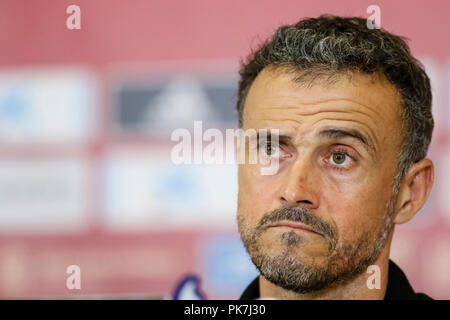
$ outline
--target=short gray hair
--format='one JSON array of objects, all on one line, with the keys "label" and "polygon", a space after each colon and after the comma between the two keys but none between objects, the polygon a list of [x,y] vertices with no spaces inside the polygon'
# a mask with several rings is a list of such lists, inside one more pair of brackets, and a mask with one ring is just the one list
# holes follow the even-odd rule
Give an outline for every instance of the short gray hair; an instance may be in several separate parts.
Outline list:
[{"label": "short gray hair", "polygon": [[239,122],[239,128],[243,126],[243,112],[246,96],[255,78],[266,67],[283,67],[287,70],[299,73],[297,80],[303,80],[305,76],[310,77],[357,72],[368,74],[380,73],[386,77],[397,89],[402,99],[403,108],[402,113],[402,143],[398,157],[397,172],[394,182],[399,183],[411,165],[425,158],[431,140],[434,123],[431,110],[432,96],[430,82],[422,64],[412,56],[404,38],[393,34],[381,29],[368,29],[366,19],[355,17],[347,18],[328,15],[324,15],[317,18],[304,19],[293,25],[285,25],[278,28],[271,39],[264,42],[241,63],[237,107]]}]

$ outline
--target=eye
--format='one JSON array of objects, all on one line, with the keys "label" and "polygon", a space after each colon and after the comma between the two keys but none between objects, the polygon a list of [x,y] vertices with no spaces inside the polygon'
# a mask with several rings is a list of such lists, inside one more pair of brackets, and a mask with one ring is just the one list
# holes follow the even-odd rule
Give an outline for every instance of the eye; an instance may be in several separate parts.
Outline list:
[{"label": "eye", "polygon": [[274,145],[274,144],[270,142],[266,142],[260,147],[262,147],[264,154],[270,157],[275,157],[279,156],[280,151],[278,145]]},{"label": "eye", "polygon": [[348,155],[344,153],[339,152],[337,153],[333,153],[332,158],[332,159],[335,164],[340,165],[344,164],[346,159],[347,159]]},{"label": "eye", "polygon": [[350,169],[356,161],[354,157],[351,156],[347,150],[342,148],[338,148],[338,149],[331,150],[325,158],[325,162],[329,164],[330,166],[335,168],[338,169]]},{"label": "eye", "polygon": [[265,150],[267,155],[271,156],[275,154],[276,153],[276,149],[271,143],[267,143],[266,145],[266,149]]}]

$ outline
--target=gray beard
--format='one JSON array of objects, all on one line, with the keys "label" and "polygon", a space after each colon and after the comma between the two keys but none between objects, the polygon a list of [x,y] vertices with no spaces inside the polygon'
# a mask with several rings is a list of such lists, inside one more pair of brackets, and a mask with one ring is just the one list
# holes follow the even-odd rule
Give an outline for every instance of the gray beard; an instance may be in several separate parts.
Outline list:
[{"label": "gray beard", "polygon": [[304,238],[293,231],[282,233],[280,237],[287,245],[286,249],[280,255],[272,256],[265,254],[264,245],[260,240],[260,234],[265,231],[264,223],[260,224],[254,232],[246,223],[242,216],[238,214],[238,226],[242,241],[252,261],[263,277],[272,283],[284,289],[303,294],[313,292],[330,287],[351,279],[365,271],[377,258],[384,247],[386,240],[392,229],[392,223],[395,201],[397,197],[397,188],[394,188],[394,192],[385,210],[384,225],[374,231],[364,231],[357,241],[351,243],[347,242],[337,246],[337,233],[313,215],[308,209],[303,207],[295,208],[291,207],[275,210],[264,217],[261,221],[272,222],[278,221],[282,218],[302,222],[327,235],[329,255],[325,266],[309,265],[297,259],[290,248],[300,243]]}]

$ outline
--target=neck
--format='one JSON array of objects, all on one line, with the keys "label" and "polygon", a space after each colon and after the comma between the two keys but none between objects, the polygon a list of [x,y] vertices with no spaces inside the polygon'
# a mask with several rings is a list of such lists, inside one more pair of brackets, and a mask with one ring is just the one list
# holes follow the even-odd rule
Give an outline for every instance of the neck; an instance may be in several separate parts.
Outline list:
[{"label": "neck", "polygon": [[282,288],[270,282],[260,275],[259,277],[260,295],[261,298],[269,298],[295,300],[323,299],[330,300],[338,299],[347,300],[357,299],[362,300],[383,300],[386,292],[388,279],[389,257],[390,246],[393,234],[393,228],[387,239],[383,249],[375,261],[371,265],[377,265],[380,269],[380,289],[369,289],[367,285],[367,280],[373,273],[366,273],[366,270],[352,279],[346,281],[321,290],[310,293],[301,294],[288,290]]}]

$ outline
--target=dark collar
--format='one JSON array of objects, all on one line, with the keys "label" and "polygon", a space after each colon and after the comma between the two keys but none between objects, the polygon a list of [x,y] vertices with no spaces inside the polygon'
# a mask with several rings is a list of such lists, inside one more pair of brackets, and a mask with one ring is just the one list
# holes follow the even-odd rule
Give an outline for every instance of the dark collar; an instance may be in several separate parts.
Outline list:
[{"label": "dark collar", "polygon": [[[388,282],[386,292],[384,299],[387,300],[416,300],[431,299],[430,297],[422,293],[415,293],[408,280],[402,270],[391,260],[389,260]],[[253,280],[245,290],[241,296],[239,300],[250,300],[259,298],[259,276]]]}]

